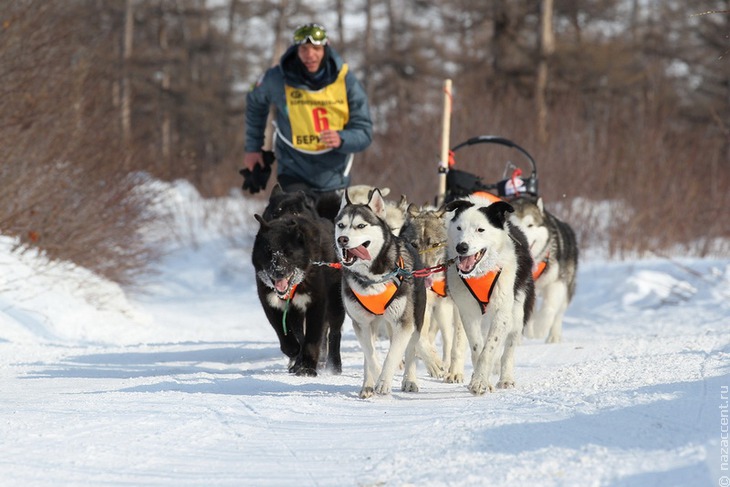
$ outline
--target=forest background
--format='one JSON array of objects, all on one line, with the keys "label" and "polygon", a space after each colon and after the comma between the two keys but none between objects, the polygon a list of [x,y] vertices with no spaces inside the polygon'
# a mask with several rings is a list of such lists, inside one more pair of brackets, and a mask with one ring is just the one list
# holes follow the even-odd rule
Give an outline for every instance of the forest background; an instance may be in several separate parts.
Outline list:
[{"label": "forest background", "polygon": [[[394,195],[405,194],[412,203],[433,203],[437,189],[444,79],[454,81],[450,146],[478,135],[501,135],[527,149],[537,161],[541,193],[548,207],[576,228],[583,246],[599,240],[611,255],[728,254],[730,187],[730,0],[695,1],[649,0],[457,0],[433,2],[413,0],[144,0],[0,0],[0,233],[18,237],[18,250],[37,248],[53,258],[66,259],[127,285],[155,258],[155,246],[139,238],[139,230],[148,223],[155,194],[138,189],[149,179],[189,179],[203,195],[213,197],[240,192],[246,91],[284,49],[295,26],[315,20],[326,25],[333,44],[362,81],[369,96],[375,128],[373,145],[355,158],[354,182],[390,187]],[[458,151],[457,167],[494,182],[502,178],[506,161],[520,159],[511,149],[480,145]],[[598,227],[598,212],[610,211],[611,226]]]}]

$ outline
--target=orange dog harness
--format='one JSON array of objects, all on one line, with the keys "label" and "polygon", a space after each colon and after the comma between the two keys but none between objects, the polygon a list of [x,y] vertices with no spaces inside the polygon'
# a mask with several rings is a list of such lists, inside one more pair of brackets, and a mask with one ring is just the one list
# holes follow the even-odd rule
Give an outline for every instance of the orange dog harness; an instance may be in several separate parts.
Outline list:
[{"label": "orange dog harness", "polygon": [[434,280],[430,288],[430,290],[436,294],[441,297],[447,297],[446,290],[446,284],[445,279],[440,279],[438,280]]},{"label": "orange dog harness", "polygon": [[480,277],[468,278],[460,277],[480,305],[482,310],[482,314],[484,314],[497,281],[501,273],[501,270],[497,271],[492,271]]},{"label": "orange dog harness", "polygon": [[[351,289],[352,292],[359,304],[372,314],[379,315],[383,315],[388,306],[391,304],[403,278],[399,274],[397,283],[392,281],[387,283],[384,291],[378,294],[372,294],[366,295],[357,293],[354,289]],[[404,261],[402,257],[399,257],[398,264],[399,269],[404,269]]]}]

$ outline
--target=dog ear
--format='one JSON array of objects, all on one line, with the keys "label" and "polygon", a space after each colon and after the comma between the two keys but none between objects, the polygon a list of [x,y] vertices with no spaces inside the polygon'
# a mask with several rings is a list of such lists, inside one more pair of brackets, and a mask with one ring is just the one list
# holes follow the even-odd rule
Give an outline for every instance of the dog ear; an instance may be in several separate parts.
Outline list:
[{"label": "dog ear", "polygon": [[285,192],[283,190],[283,189],[279,183],[276,183],[272,189],[270,196],[275,196]]},{"label": "dog ear", "polygon": [[267,227],[268,225],[268,223],[258,214],[254,214],[254,218],[259,222],[261,227]]},{"label": "dog ear", "polygon": [[340,210],[346,206],[352,204],[352,200],[351,202],[349,195],[347,187],[343,193],[343,194],[340,206]]},{"label": "dog ear", "polygon": [[498,201],[482,209],[486,215],[491,224],[497,228],[504,229],[504,225],[506,220],[506,213],[510,213],[514,212],[514,208],[510,204],[503,201]]},{"label": "dog ear", "polygon": [[446,212],[456,212],[455,216],[466,209],[475,205],[471,202],[466,200],[455,200],[446,204],[444,208]]},{"label": "dog ear", "polygon": [[540,213],[544,214],[544,208],[543,201],[542,197],[538,197],[536,204],[540,212]]},{"label": "dog ear", "polygon": [[417,217],[419,215],[420,211],[419,207],[412,203],[410,204],[409,204],[406,211],[409,216],[413,218]]},{"label": "dog ear", "polygon": [[372,192],[368,201],[368,205],[373,212],[380,218],[384,220],[386,216],[385,202],[381,194],[379,189],[375,188]]}]

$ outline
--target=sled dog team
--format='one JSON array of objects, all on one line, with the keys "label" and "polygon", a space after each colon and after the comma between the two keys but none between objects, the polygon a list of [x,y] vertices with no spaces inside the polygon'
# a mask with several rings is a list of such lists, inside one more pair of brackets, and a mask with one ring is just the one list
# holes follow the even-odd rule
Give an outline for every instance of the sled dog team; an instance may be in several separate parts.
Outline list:
[{"label": "sled dog team", "polygon": [[[465,351],[467,342],[474,371],[467,387],[474,395],[515,386],[514,367],[515,349],[523,336],[560,342],[563,315],[574,294],[578,252],[573,229],[544,209],[542,198],[527,197],[495,202],[476,194],[450,202],[438,209],[388,200],[389,190],[355,185],[344,192],[334,221],[323,217],[313,197],[303,192],[286,193],[277,186],[272,191],[269,202],[261,216],[252,254],[259,299],[269,322],[278,336],[281,350],[289,359],[289,373],[315,376],[323,349],[326,355],[325,367],[332,373],[341,373],[340,342],[345,312],[350,317],[365,358],[361,398],[390,394],[396,372],[403,366],[402,391],[418,392],[417,359],[423,360],[429,375],[451,382],[464,382]],[[390,341],[384,361],[380,359],[377,346],[382,332]],[[441,332],[442,352],[436,351],[436,333]]]}]

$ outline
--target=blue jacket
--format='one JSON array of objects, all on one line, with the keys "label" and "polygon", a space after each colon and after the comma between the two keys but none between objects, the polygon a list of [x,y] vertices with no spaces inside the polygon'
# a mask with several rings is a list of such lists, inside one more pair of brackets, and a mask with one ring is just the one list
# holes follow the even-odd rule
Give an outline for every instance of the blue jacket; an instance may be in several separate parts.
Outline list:
[{"label": "blue jacket", "polygon": [[[278,163],[277,172],[304,181],[317,191],[328,191],[348,187],[350,179],[348,169],[351,154],[365,150],[372,142],[372,125],[366,93],[352,71],[348,71],[345,78],[349,111],[349,121],[339,133],[343,144],[338,148],[322,154],[307,154],[291,148],[277,136],[275,150]],[[263,144],[265,126],[270,104],[274,104],[276,108],[276,123],[282,136],[291,141],[291,129],[286,102],[285,84],[297,88],[313,90],[311,80],[306,77],[305,70],[297,55],[297,45],[292,45],[282,56],[278,65],[269,69],[247,95],[245,152],[260,152]],[[320,82],[320,88],[334,82],[343,64],[341,57],[327,44],[323,61],[325,79]]]}]

